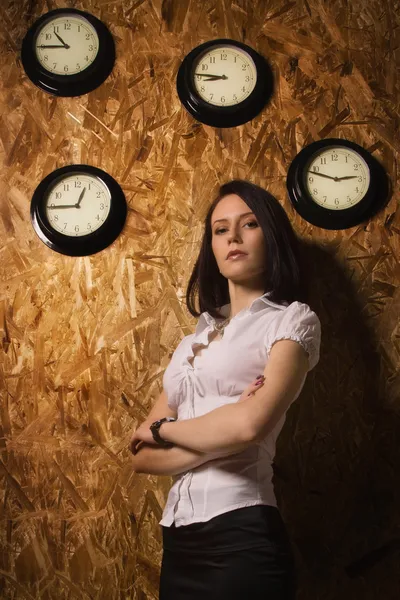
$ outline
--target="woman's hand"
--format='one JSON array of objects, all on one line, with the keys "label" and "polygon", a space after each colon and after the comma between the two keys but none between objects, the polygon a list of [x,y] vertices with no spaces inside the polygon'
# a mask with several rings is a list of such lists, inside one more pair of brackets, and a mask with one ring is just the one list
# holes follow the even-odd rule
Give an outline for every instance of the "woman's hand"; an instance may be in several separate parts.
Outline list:
[{"label": "woman's hand", "polygon": [[259,376],[256,380],[251,383],[243,392],[237,402],[242,402],[246,400],[253,395],[258,389],[264,385],[265,377],[263,376]]},{"label": "woman's hand", "polygon": [[140,442],[147,442],[145,443],[158,446],[157,442],[154,439],[151,431],[150,426],[154,421],[149,420],[145,420],[134,432],[131,439],[130,444],[130,449],[133,454],[136,454],[139,445],[141,446]]}]

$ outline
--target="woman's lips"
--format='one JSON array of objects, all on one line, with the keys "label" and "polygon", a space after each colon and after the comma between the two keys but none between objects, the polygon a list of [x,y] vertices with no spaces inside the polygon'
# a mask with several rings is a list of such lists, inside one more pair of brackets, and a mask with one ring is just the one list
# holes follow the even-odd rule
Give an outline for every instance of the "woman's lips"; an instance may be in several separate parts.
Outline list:
[{"label": "woman's lips", "polygon": [[234,254],[230,256],[229,256],[227,260],[238,260],[238,259],[247,257],[247,254],[241,253],[236,253],[238,254]]}]

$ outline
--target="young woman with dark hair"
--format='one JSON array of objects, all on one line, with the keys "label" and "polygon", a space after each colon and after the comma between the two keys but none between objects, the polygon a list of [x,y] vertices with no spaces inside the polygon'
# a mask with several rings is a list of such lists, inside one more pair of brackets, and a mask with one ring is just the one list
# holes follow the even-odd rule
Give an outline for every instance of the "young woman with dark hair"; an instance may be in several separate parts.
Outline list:
[{"label": "young woman with dark hair", "polygon": [[[296,585],[294,559],[290,542],[276,502],[272,480],[276,441],[285,421],[286,412],[302,391],[307,374],[319,361],[321,330],[319,318],[305,302],[306,276],[299,254],[299,244],[286,213],[277,200],[265,190],[247,181],[235,180],[223,185],[207,213],[201,249],[188,284],[186,300],[189,313],[199,318],[195,332],[180,341],[164,374],[162,393],[145,422],[134,433],[131,441],[134,471],[142,473],[172,475],[174,479],[162,516],[163,550],[159,600],[294,600]],[[194,306],[198,295],[200,313]]]}]

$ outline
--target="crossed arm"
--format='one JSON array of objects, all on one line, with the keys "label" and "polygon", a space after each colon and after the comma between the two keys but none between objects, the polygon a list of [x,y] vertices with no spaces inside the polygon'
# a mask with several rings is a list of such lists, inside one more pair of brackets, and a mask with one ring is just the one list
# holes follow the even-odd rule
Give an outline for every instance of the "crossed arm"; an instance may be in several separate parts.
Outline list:
[{"label": "crossed arm", "polygon": [[[137,472],[173,475],[196,467],[210,460],[236,453],[266,437],[284,414],[297,394],[305,379],[308,369],[308,359],[307,354],[301,345],[293,340],[284,339],[277,342],[272,346],[269,359],[264,370],[265,381],[264,386],[243,402],[222,406],[200,417],[181,421],[163,423],[159,429],[162,439],[173,442],[176,446],[168,449],[146,444],[137,452]],[[141,471],[140,452],[147,453],[143,458],[144,467]]]}]

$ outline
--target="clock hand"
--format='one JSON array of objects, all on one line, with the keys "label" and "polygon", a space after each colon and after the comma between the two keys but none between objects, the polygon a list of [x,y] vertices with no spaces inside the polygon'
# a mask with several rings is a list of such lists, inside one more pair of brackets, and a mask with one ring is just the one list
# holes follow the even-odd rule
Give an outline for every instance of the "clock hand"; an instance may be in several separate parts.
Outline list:
[{"label": "clock hand", "polygon": [[39,48],[69,48],[69,46],[67,45],[40,45],[36,47]]},{"label": "clock hand", "polygon": [[55,28],[54,26],[54,33],[59,40],[64,46],[66,48],[70,48],[70,46],[64,42],[60,36],[56,33]]},{"label": "clock hand", "polygon": [[208,80],[224,79],[224,80],[229,78],[225,75],[216,75],[205,73],[206,74],[200,73],[195,73],[195,75],[202,77],[206,77],[211,78]]},{"label": "clock hand", "polygon": [[224,80],[228,79],[228,77],[224,75],[222,76],[213,76],[207,79],[202,80],[204,81],[209,81]]},{"label": "clock hand", "polygon": [[73,205],[61,205],[49,206],[46,208],[51,209],[68,208],[76,208],[77,205],[75,204]]},{"label": "clock hand", "polygon": [[86,190],[86,188],[83,188],[83,189],[79,197],[77,204],[75,206],[78,208],[80,208],[80,204],[82,200]]},{"label": "clock hand", "polygon": [[337,178],[338,181],[349,179],[356,178],[359,176],[347,176],[343,177]]},{"label": "clock hand", "polygon": [[338,181],[337,180],[339,179],[336,177],[332,177],[325,174],[313,171],[307,171],[313,175],[316,175],[327,178]]}]

